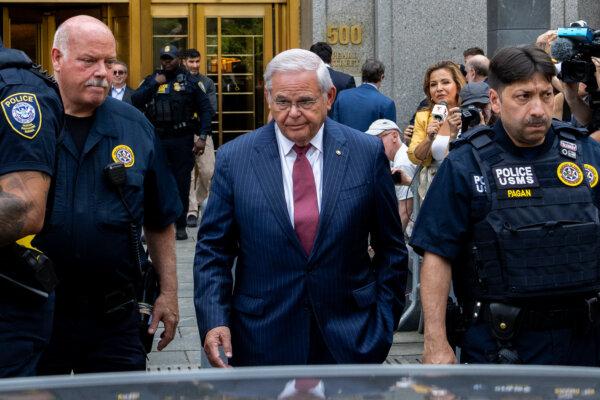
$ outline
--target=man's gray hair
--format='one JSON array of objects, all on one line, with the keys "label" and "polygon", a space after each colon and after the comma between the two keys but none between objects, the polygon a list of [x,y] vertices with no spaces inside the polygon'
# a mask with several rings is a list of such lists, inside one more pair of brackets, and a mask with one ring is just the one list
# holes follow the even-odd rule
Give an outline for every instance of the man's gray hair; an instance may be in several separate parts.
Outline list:
[{"label": "man's gray hair", "polygon": [[114,65],[120,65],[124,67],[126,73],[128,73],[128,67],[126,63],[124,61],[120,60],[115,60],[114,63]]},{"label": "man's gray hair", "polygon": [[57,29],[55,33],[53,43],[53,47],[58,49],[63,55],[66,59],[68,56],[68,44],[69,36],[68,27],[66,27],[62,23]]},{"label": "man's gray hair", "polygon": [[326,65],[318,55],[306,50],[297,48],[284,51],[275,56],[267,65],[264,75],[264,81],[270,98],[272,86],[272,78],[275,73],[280,72],[292,72],[315,71],[317,75],[317,79],[323,95],[326,96],[328,91],[333,87],[333,83]]},{"label": "man's gray hair", "polygon": [[472,68],[477,76],[487,77],[489,72],[489,68],[490,60],[486,57],[482,55],[475,55],[470,58],[467,62],[465,67],[467,71]]}]

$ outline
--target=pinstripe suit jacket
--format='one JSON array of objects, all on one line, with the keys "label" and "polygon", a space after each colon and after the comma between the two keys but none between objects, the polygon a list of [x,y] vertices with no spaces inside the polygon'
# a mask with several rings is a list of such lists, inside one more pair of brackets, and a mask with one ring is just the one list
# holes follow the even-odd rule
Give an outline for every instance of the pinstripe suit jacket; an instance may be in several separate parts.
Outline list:
[{"label": "pinstripe suit jacket", "polygon": [[[406,276],[406,253],[389,166],[380,140],[327,119],[324,127],[322,202],[317,236],[311,254],[306,257],[290,221],[285,202],[281,166],[273,123],[229,142],[219,149],[208,203],[199,231],[194,266],[195,304],[199,329],[202,340],[210,329],[223,325],[231,328],[233,351],[232,365],[265,365],[306,364],[308,355],[309,323],[308,307],[312,307],[326,343],[338,363],[380,363],[385,360],[403,307]],[[367,251],[369,236],[376,255],[371,261]],[[235,286],[232,277],[232,265],[236,256]]]}]

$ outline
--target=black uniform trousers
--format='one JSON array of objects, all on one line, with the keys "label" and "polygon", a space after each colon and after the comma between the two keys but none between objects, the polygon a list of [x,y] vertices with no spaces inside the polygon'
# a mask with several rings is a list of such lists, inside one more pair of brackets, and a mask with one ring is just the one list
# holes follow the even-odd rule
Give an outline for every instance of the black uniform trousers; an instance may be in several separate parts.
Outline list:
[{"label": "black uniform trousers", "polygon": [[127,307],[113,314],[106,315],[100,310],[86,307],[76,301],[62,301],[59,293],[55,311],[54,326],[50,342],[39,363],[37,375],[61,375],[73,373],[117,372],[128,371],[142,371],[146,369],[146,354],[140,339],[140,316],[136,302],[132,303]]},{"label": "black uniform trousers", "polygon": [[[511,342],[523,364],[582,366],[600,366],[600,330],[598,326],[591,326],[584,329],[570,328],[538,330],[521,330]],[[498,345],[488,324],[484,322],[478,322],[471,325],[466,331],[461,348],[461,363],[478,364],[486,364],[491,363],[491,359],[498,351]]]},{"label": "black uniform trousers", "polygon": [[24,290],[15,288],[12,284],[0,280],[0,378],[9,377],[22,377],[35,375],[39,359],[50,338],[52,327],[52,316],[54,308],[54,292],[46,299],[34,294],[30,294]]},{"label": "black uniform trousers", "polygon": [[178,217],[176,223],[177,228],[185,228],[187,225],[186,219],[189,206],[190,176],[194,166],[194,156],[193,151],[194,135],[191,133],[187,135],[174,137],[165,136],[161,137],[161,142],[167,161],[169,167],[175,179],[183,208],[181,213]]}]

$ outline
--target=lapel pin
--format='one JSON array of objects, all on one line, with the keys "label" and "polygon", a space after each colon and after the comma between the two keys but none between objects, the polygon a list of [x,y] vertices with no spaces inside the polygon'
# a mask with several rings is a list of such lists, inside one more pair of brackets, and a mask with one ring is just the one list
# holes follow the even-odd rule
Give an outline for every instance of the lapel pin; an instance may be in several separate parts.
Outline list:
[{"label": "lapel pin", "polygon": [[336,152],[336,153],[339,157],[342,153],[341,150],[337,149]]}]

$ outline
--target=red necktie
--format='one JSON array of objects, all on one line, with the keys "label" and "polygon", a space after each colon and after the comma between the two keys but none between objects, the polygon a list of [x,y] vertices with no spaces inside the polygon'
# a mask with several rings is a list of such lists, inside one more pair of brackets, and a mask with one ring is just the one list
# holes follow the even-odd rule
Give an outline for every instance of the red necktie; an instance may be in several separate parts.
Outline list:
[{"label": "red necktie", "polygon": [[293,182],[294,216],[294,224],[295,230],[304,249],[308,256],[311,252],[317,232],[319,216],[316,187],[311,166],[306,156],[307,151],[311,148],[311,144],[304,147],[294,145],[293,148],[297,155],[296,159],[294,163],[292,176]]},{"label": "red necktie", "polygon": [[302,378],[304,379],[296,379],[295,382],[295,388],[297,392],[302,393],[310,393],[310,391],[316,388],[320,382],[320,380],[316,379],[306,378]]}]

